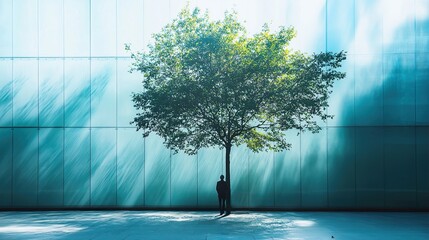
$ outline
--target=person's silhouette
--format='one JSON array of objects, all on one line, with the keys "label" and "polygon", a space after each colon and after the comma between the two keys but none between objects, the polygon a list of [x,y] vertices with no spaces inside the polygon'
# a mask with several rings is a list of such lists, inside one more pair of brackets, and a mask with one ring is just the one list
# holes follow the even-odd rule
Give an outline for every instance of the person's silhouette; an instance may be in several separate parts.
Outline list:
[{"label": "person's silhouette", "polygon": [[218,194],[219,206],[219,210],[221,215],[223,214],[225,210],[225,206],[227,195],[227,191],[228,191],[227,187],[227,183],[224,180],[224,175],[221,175],[220,177],[220,181],[217,182],[216,190]]}]

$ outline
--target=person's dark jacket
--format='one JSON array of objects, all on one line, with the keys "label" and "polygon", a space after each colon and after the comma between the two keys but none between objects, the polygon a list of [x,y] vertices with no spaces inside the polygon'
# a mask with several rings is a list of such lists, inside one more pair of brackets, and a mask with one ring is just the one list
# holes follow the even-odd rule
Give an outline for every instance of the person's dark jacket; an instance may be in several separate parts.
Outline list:
[{"label": "person's dark jacket", "polygon": [[218,194],[218,197],[225,199],[227,195],[227,183],[225,181],[221,180],[217,182],[216,190]]}]

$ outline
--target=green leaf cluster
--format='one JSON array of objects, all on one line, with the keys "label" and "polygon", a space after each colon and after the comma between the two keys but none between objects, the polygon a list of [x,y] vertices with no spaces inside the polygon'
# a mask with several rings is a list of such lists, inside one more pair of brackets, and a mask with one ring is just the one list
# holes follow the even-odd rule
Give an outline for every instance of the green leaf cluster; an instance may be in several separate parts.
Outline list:
[{"label": "green leaf cluster", "polygon": [[149,45],[146,52],[132,53],[133,63],[132,70],[144,73],[143,91],[134,93],[132,99],[138,112],[133,122],[147,137],[151,131],[163,137],[167,146],[177,151],[182,150],[193,155],[200,148],[213,146],[226,147],[245,143],[253,151],[285,149],[289,147],[285,131],[289,129],[309,130],[316,133],[320,128],[314,119],[318,116],[324,120],[330,117],[327,113],[328,99],[334,81],[345,77],[345,73],[338,70],[346,56],[345,52],[333,53],[306,54],[290,49],[289,44],[295,35],[293,27],[282,27],[273,33],[266,24],[259,33],[249,36],[243,26],[237,19],[237,14],[226,12],[223,20],[211,21],[207,12],[202,14],[198,8],[192,11],[186,7],[172,22],[164,27],[161,32],[153,35],[154,43]]}]

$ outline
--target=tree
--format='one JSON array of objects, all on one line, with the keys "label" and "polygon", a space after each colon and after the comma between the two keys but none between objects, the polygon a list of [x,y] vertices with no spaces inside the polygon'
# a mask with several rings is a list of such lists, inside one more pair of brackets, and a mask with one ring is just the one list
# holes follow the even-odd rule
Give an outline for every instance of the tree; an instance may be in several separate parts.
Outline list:
[{"label": "tree", "polygon": [[136,125],[138,130],[142,129],[146,138],[153,131],[163,138],[166,146],[176,152],[182,150],[189,154],[194,154],[201,148],[215,146],[225,149],[226,182],[228,186],[227,213],[231,211],[230,168],[230,153],[233,146],[245,144],[253,151],[272,150],[276,151],[289,148],[285,131],[289,129],[309,130],[316,133],[320,129],[315,120],[315,116],[325,120],[330,117],[327,113],[328,99],[334,81],[345,77],[345,74],[337,70],[346,57],[344,52],[334,53],[322,53],[309,55],[290,49],[289,44],[295,33],[294,29],[282,27],[276,32],[271,32],[268,25],[264,25],[261,32],[249,37],[244,27],[238,21],[235,13],[226,13],[223,20],[213,21],[209,18],[208,13],[202,14],[197,7],[192,12],[186,7],[172,23],[168,24],[158,33],[153,35],[154,43],[149,45],[146,52],[131,53],[133,60],[132,69],[144,73],[143,92],[133,93],[132,99],[138,112],[132,123]]}]

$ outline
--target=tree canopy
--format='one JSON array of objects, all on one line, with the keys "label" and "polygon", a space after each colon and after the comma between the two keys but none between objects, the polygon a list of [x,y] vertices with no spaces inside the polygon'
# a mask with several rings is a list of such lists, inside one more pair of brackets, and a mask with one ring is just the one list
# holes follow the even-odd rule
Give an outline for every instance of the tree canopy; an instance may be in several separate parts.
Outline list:
[{"label": "tree canopy", "polygon": [[216,21],[210,19],[208,13],[203,14],[197,9],[191,10],[184,8],[177,18],[163,28],[161,32],[153,35],[154,43],[149,45],[147,51],[132,53],[133,63],[132,69],[144,73],[143,91],[134,93],[132,99],[138,112],[133,122],[146,138],[152,131],[163,138],[167,147],[176,151],[182,150],[193,155],[201,148],[215,146],[225,149],[226,182],[228,186],[227,215],[231,210],[230,177],[230,154],[232,146],[244,144],[255,152],[266,150],[281,150],[289,147],[286,130],[291,129],[308,130],[316,133],[320,128],[315,119],[319,117],[324,120],[333,116],[327,115],[328,99],[334,81],[345,77],[345,73],[339,71],[342,62],[346,57],[345,52],[308,54],[292,50],[288,44],[296,34],[293,28],[281,27],[277,32],[272,32],[267,24],[263,26],[261,31],[251,37],[239,22],[235,13],[225,13],[224,19]]}]

